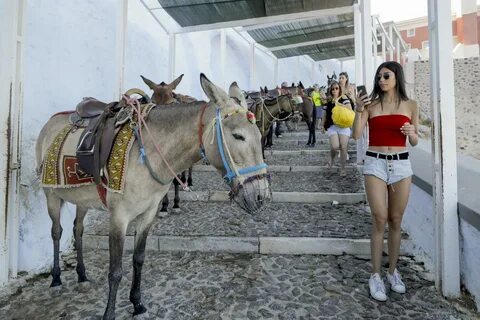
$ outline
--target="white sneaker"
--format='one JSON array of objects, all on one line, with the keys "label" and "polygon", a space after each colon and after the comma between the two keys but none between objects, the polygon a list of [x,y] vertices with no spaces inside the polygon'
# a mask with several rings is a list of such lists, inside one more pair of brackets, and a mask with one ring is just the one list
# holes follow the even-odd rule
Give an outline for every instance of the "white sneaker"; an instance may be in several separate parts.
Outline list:
[{"label": "white sneaker", "polygon": [[369,283],[370,294],[375,300],[379,301],[383,301],[382,302],[387,300],[386,292],[384,283],[379,274],[377,273],[376,273],[370,276]]},{"label": "white sneaker", "polygon": [[387,275],[387,280],[391,287],[391,290],[398,293],[402,294],[406,292],[406,288],[404,283],[402,282],[401,277],[397,270],[396,268],[391,276],[388,272]]}]

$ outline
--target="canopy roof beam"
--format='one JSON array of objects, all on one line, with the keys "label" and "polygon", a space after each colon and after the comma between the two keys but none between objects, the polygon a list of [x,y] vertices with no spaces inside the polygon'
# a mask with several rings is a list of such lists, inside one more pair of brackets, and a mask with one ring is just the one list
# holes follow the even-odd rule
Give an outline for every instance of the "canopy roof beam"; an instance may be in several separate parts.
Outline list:
[{"label": "canopy roof beam", "polygon": [[265,49],[272,51],[276,51],[295,48],[308,46],[313,45],[328,43],[346,40],[354,39],[354,35],[352,33],[351,35],[347,35],[333,38],[321,39],[319,40],[302,42],[286,45],[268,48]]},{"label": "canopy roof beam", "polygon": [[317,18],[321,16],[335,15],[354,12],[352,6],[346,6],[344,7],[316,10],[298,13],[276,15],[272,16],[230,21],[208,24],[186,27],[179,27],[175,30],[171,30],[172,33],[183,33],[204,31],[227,28],[242,27],[255,25],[276,24],[284,24],[293,20],[304,19],[308,19],[308,20]]}]

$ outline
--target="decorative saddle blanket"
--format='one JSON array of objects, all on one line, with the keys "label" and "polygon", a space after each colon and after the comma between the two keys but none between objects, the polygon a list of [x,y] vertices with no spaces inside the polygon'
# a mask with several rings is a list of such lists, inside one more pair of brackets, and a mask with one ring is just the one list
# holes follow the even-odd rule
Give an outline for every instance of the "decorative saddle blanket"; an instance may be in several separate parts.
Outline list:
[{"label": "decorative saddle blanket", "polygon": [[[64,188],[69,188],[95,184],[93,177],[81,170],[76,155],[76,150],[79,139],[85,128],[69,123],[59,132],[48,149],[43,162],[41,174],[41,183],[43,187]],[[135,140],[134,132],[128,121],[120,124],[117,130],[112,148],[105,168],[103,168],[103,174],[106,182],[104,186],[110,191],[115,192],[122,193],[125,185],[125,175],[128,162],[128,157],[132,146]],[[142,112],[145,118],[153,107],[153,104],[150,104],[142,106]]]}]

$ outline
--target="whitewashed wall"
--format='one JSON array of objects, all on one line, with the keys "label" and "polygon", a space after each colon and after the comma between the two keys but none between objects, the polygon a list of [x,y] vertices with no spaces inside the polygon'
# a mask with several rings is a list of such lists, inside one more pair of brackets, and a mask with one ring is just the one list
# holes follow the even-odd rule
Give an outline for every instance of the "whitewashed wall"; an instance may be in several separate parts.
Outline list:
[{"label": "whitewashed wall", "polygon": [[[409,234],[412,245],[405,249],[415,255],[417,259],[424,261],[426,267],[432,271],[434,270],[435,254],[433,203],[432,196],[416,186],[413,186],[403,222],[402,228]],[[459,228],[460,236],[460,259],[461,281],[475,298],[476,304],[480,308],[480,273],[478,269],[480,262],[480,231],[461,218]],[[458,202],[474,211],[480,216],[480,199],[476,191],[480,180],[480,160],[458,154],[457,160],[458,166]],[[421,140],[416,148],[411,148],[412,164],[414,174],[431,185],[432,181],[431,163],[431,146],[429,141]]]},{"label": "whitewashed wall", "polygon": [[[95,1],[91,0],[41,0],[27,2],[25,38],[23,135],[21,143],[22,156],[19,261],[19,270],[34,272],[49,270],[52,259],[52,243],[50,235],[51,222],[48,216],[43,192],[31,182],[35,179],[35,162],[34,147],[39,131],[52,114],[60,111],[72,110],[83,96],[93,96],[106,101],[112,101],[115,90],[115,46],[116,7],[119,3],[114,0]],[[125,79],[125,88],[138,87],[148,92],[148,88],[139,78],[140,73],[155,82],[168,81],[169,38],[138,1],[129,1],[129,7]],[[226,88],[233,81],[237,81],[242,89],[249,90],[265,86],[274,87],[284,80],[289,82],[301,80],[306,86],[320,81],[322,71],[339,66],[333,61],[324,68],[317,68],[319,74],[312,74],[311,62],[303,57],[279,60],[279,83],[274,80],[274,60],[262,51],[256,50],[256,66],[254,82],[250,84],[250,58],[251,52],[249,43],[232,30],[227,30],[225,81]],[[202,71],[213,81],[221,85],[220,54],[220,30],[177,35],[175,75],[186,74],[177,91],[200,98],[205,98],[199,83],[199,75]],[[69,205],[62,210],[63,235],[60,250],[71,250],[73,221],[75,210],[73,206]],[[292,59],[296,64],[292,69]]]}]

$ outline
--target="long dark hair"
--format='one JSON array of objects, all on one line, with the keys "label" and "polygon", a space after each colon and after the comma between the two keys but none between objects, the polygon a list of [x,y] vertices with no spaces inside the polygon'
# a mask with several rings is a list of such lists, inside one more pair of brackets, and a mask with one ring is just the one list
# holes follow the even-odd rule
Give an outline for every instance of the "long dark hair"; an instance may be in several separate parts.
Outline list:
[{"label": "long dark hair", "polygon": [[379,74],[381,69],[385,68],[391,71],[395,74],[396,84],[397,107],[400,105],[401,101],[405,101],[409,99],[406,93],[405,86],[405,78],[402,66],[398,63],[394,61],[389,61],[381,64],[377,69],[376,74],[375,72],[374,86],[373,90],[370,96],[373,101],[379,99],[383,110],[383,103],[384,91],[380,88],[379,83],[377,79],[378,74]]}]

